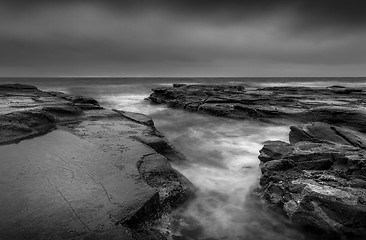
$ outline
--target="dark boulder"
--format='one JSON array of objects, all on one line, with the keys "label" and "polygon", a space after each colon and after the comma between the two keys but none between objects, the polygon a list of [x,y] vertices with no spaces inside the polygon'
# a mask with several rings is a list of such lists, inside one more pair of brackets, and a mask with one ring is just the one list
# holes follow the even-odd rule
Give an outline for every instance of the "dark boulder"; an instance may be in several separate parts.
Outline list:
[{"label": "dark boulder", "polygon": [[318,230],[326,236],[354,237],[360,239],[366,236],[366,178],[365,171],[366,153],[364,149],[364,134],[345,128],[337,127],[322,123],[310,123],[291,127],[290,138],[290,144],[279,141],[270,141],[265,143],[260,155],[262,175],[260,181],[261,186],[257,191],[262,199],[270,205],[273,209],[286,215],[294,222],[303,226],[311,227]]},{"label": "dark boulder", "polygon": [[294,149],[294,146],[288,143],[281,141],[269,141],[265,142],[263,147],[260,151],[260,154],[258,158],[264,163],[275,159],[280,159],[293,153]]}]

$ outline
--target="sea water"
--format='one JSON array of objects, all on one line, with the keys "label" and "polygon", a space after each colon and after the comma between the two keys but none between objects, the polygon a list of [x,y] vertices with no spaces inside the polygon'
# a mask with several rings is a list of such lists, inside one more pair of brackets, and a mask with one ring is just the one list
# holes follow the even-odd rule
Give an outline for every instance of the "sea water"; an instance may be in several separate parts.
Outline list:
[{"label": "sea water", "polygon": [[174,82],[184,82],[193,84],[202,83],[225,83],[230,84],[239,83],[249,87],[282,86],[328,86],[333,85],[366,86],[366,79],[354,79],[352,83],[344,79],[273,79],[269,78],[261,79],[212,79],[208,78],[154,79],[132,79],[128,78],[102,79],[54,78],[52,79],[1,79],[0,82],[17,82],[33,84],[44,90],[61,91],[66,93],[94,97],[103,107],[143,113],[152,117],[156,126],[168,139],[174,146],[186,156],[187,161],[183,163],[174,163],[173,166],[190,180],[198,189],[196,197],[185,206],[177,210],[176,214],[180,222],[176,229],[187,239],[223,240],[250,239],[290,239],[297,240],[306,239],[305,235],[283,217],[274,213],[259,203],[257,198],[252,195],[253,189],[259,186],[260,170],[258,156],[265,140],[277,140],[288,141],[289,125],[274,125],[251,120],[234,120],[169,108],[163,105],[152,104],[145,99],[151,94],[151,88],[170,85]]}]

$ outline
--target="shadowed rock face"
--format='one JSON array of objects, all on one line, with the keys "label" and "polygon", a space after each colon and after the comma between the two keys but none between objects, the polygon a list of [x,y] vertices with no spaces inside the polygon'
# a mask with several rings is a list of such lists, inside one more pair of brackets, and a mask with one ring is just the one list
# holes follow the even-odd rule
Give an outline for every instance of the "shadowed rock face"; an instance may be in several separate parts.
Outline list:
[{"label": "shadowed rock face", "polygon": [[0,180],[1,201],[0,239],[165,239],[165,235],[151,227],[151,222],[157,222],[161,214],[166,214],[192,196],[195,189],[187,179],[171,167],[169,161],[184,161],[184,156],[175,150],[158,131],[149,117],[139,114],[103,109],[94,99],[54,92],[44,92],[32,86],[15,84],[0,85],[0,167],[1,171]]},{"label": "shadowed rock face", "polygon": [[150,155],[145,155],[138,163],[138,169],[141,176],[146,181],[148,185],[155,188],[159,191],[161,206],[166,209],[173,209],[183,203],[191,197],[195,189],[193,189],[191,184],[188,179],[183,176],[179,172],[172,168],[166,158],[160,154],[152,154]]},{"label": "shadowed rock face", "polygon": [[[44,134],[55,128],[58,123],[70,121],[80,121],[83,109],[99,109],[100,107],[96,101],[88,98],[70,96],[62,93],[48,93],[40,90],[33,86],[16,84],[8,84],[4,85],[0,85],[0,121],[1,127],[0,144],[4,144],[13,143],[27,138],[31,138],[35,136]],[[88,105],[84,105],[87,101]]]},{"label": "shadowed rock face", "polygon": [[366,124],[364,120],[366,116],[366,112],[365,108],[366,104],[366,93],[365,89],[347,88],[336,86],[325,88],[289,87],[271,87],[247,90],[242,86],[230,85],[196,85],[174,84],[173,87],[164,87],[153,89],[153,93],[149,96],[150,100],[156,103],[164,103],[171,107],[179,108],[183,108],[190,111],[198,111],[220,116],[238,119],[257,119],[263,121],[267,121],[278,122],[285,119],[294,121],[307,122],[314,121],[350,127],[362,132],[366,131]]},{"label": "shadowed rock face", "polygon": [[260,153],[262,176],[260,180],[260,187],[257,191],[262,199],[278,210],[289,216],[293,221],[302,225],[309,225],[321,230],[327,234],[342,235],[362,238],[366,233],[366,152],[364,148],[366,141],[366,136],[358,132],[322,123],[310,123],[291,127],[290,138],[290,144],[278,141],[273,141],[266,142]]},{"label": "shadowed rock face", "polygon": [[151,101],[160,104],[166,104],[171,107],[211,114],[217,116],[238,119],[252,119],[276,123],[290,122],[300,124],[290,127],[289,143],[278,141],[268,141],[260,151],[261,170],[260,187],[255,191],[263,201],[270,205],[273,209],[286,215],[294,222],[302,226],[310,227],[314,230],[319,230],[318,234],[326,238],[339,238],[362,239],[366,237],[366,138],[364,134],[366,130],[366,89],[335,86],[324,88],[292,87],[270,87],[258,89],[245,89],[241,86],[215,85],[196,85],[174,84],[173,87],[165,87],[152,89],[153,93],[149,97]]}]

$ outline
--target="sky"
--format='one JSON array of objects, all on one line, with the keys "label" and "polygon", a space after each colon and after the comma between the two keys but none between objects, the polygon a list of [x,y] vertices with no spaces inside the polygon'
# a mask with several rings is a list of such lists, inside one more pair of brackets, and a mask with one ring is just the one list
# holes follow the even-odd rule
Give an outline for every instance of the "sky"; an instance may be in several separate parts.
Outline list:
[{"label": "sky", "polygon": [[171,76],[244,77],[317,76],[334,77],[366,77],[366,3],[362,0],[226,0],[219,1],[211,0],[87,0],[0,0],[0,76],[82,76],[167,77]]}]

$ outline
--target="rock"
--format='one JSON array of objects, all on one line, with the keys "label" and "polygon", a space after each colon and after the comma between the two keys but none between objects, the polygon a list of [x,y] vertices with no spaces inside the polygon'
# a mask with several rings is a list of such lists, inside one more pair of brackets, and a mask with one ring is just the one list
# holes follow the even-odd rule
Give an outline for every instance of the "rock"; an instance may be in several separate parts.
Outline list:
[{"label": "rock", "polygon": [[183,155],[179,152],[170,144],[168,142],[164,137],[162,137],[161,133],[154,129],[153,131],[152,131],[147,134],[134,136],[137,140],[149,146],[155,150],[155,151],[164,156],[170,161],[173,162],[181,162],[185,159]]},{"label": "rock", "polygon": [[177,83],[179,84],[173,84],[173,85],[174,88],[178,88],[183,87],[188,85],[186,84],[181,84]]},{"label": "rock", "polygon": [[163,156],[159,154],[151,154],[145,156],[138,162],[137,166],[141,176],[146,181],[148,185],[157,189],[159,193],[161,202],[161,206],[165,208],[172,209],[176,207],[184,202],[193,196],[195,189],[191,182],[186,178],[174,169],[172,168],[167,159]]},{"label": "rock", "polygon": [[289,136],[290,143],[295,143],[301,141],[306,141],[319,142],[324,141],[346,145],[358,147],[365,149],[366,145],[366,137],[365,135],[352,130],[336,127],[328,124],[316,122],[317,123],[310,123],[299,126],[292,126]]},{"label": "rock", "polygon": [[[366,116],[365,108],[361,105],[352,105],[348,107],[342,106],[323,106],[315,107],[310,109],[305,112],[300,113],[293,119],[298,119],[302,122],[306,123],[307,122],[322,122],[338,126],[345,126],[356,130],[362,132],[366,132],[366,124],[364,120]],[[363,96],[358,100],[364,101],[365,98]]]},{"label": "rock", "polygon": [[153,120],[149,117],[145,115],[138,113],[129,112],[120,110],[114,110],[116,109],[112,110],[117,112],[123,116],[129,119],[142,124],[149,126],[154,126],[154,124]]},{"label": "rock", "polygon": [[138,240],[166,240],[167,238],[160,232],[156,230],[147,230],[143,229],[138,231],[133,232],[133,239]]},{"label": "rock", "polygon": [[327,237],[337,236],[362,238],[366,236],[366,192],[364,181],[366,180],[364,138],[363,134],[346,128],[337,127],[322,123],[309,123],[291,127],[290,138],[290,144],[279,141],[272,141],[266,142],[260,153],[262,175],[260,181],[261,186],[257,191],[262,199],[270,205],[273,209],[286,215],[295,223],[305,226],[309,226],[319,230]]},{"label": "rock", "polygon": [[83,109],[99,109],[101,108],[98,102],[94,99],[89,97],[79,96],[68,95],[68,94],[57,92],[49,92],[50,95],[55,96],[59,98],[61,98],[71,102],[76,106],[77,106]]},{"label": "rock", "polygon": [[32,86],[15,84],[16,85],[0,85],[0,158],[2,173],[0,177],[1,186],[0,211],[2,218],[0,229],[0,239],[132,239],[165,239],[165,233],[158,230],[159,218],[163,215],[168,215],[193,194],[195,188],[185,177],[171,167],[168,161],[184,161],[184,156],[173,148],[155,127],[152,119],[141,114],[103,109],[95,99],[54,92],[44,92]]},{"label": "rock", "polygon": [[276,211],[288,216],[291,220],[299,225],[316,229],[320,236],[325,239],[343,238],[358,239],[366,238],[366,166],[365,162],[366,156],[366,108],[365,88],[349,88],[341,86],[332,86],[327,88],[291,87],[271,87],[252,89],[246,89],[239,85],[190,85],[176,84],[172,87],[155,88],[149,98],[153,102],[171,107],[200,112],[222,117],[237,119],[252,119],[275,123],[295,123],[300,125],[290,126],[289,143],[278,141],[271,141],[265,142],[259,156],[262,175],[260,179],[260,186],[256,191],[261,199]]},{"label": "rock", "polygon": [[[138,206],[134,208],[134,211],[130,211],[130,208],[126,211],[120,212],[117,214],[123,217],[115,224],[122,224],[126,225],[131,228],[138,228],[140,224],[147,220],[150,220],[158,217],[162,215],[161,207],[162,207],[160,202],[159,195],[158,193],[153,194],[150,199],[146,200],[142,206]],[[138,200],[136,203],[139,204]]]},{"label": "rock", "polygon": [[21,84],[15,83],[17,84],[2,84],[0,87],[2,89],[10,90],[10,91],[14,90],[17,91],[21,90],[26,91],[28,90],[35,91],[35,90],[38,91],[38,88],[34,86],[30,85]]},{"label": "rock", "polygon": [[196,111],[229,118],[240,119],[254,119],[262,121],[269,121],[277,123],[289,120],[303,123],[312,122],[322,122],[338,126],[346,126],[362,132],[366,130],[366,124],[364,120],[366,116],[366,111],[364,107],[366,103],[365,92],[363,88],[347,88],[334,86],[327,88],[291,87],[269,87],[260,89],[246,90],[242,85],[196,85],[176,84],[172,87],[162,87],[154,89],[149,98],[151,101],[160,104],[166,104],[170,107],[181,108],[191,111]]},{"label": "rock", "polygon": [[332,90],[334,93],[343,94],[348,94],[354,92],[361,92],[364,90],[361,88],[349,88],[342,86],[335,85],[333,86],[328,87],[328,89]]},{"label": "rock", "polygon": [[270,172],[275,171],[280,171],[280,170],[284,171],[290,169],[294,167],[294,162],[288,159],[280,159],[278,160],[272,160],[267,162],[263,164],[262,168],[262,172],[266,172],[266,171]]},{"label": "rock", "polygon": [[0,127],[1,125],[0,134],[0,145],[3,144],[15,143],[20,141],[24,139],[30,138],[47,133],[56,127],[56,120],[55,116],[46,112],[42,111],[34,111],[30,112],[26,111],[18,111],[20,112],[9,113],[5,115],[0,115]]},{"label": "rock", "polygon": [[271,160],[283,158],[285,156],[289,155],[293,153],[294,149],[293,145],[290,144],[285,142],[279,141],[268,141],[264,143],[264,147],[260,150],[260,154],[258,158],[263,162],[271,161]]}]

